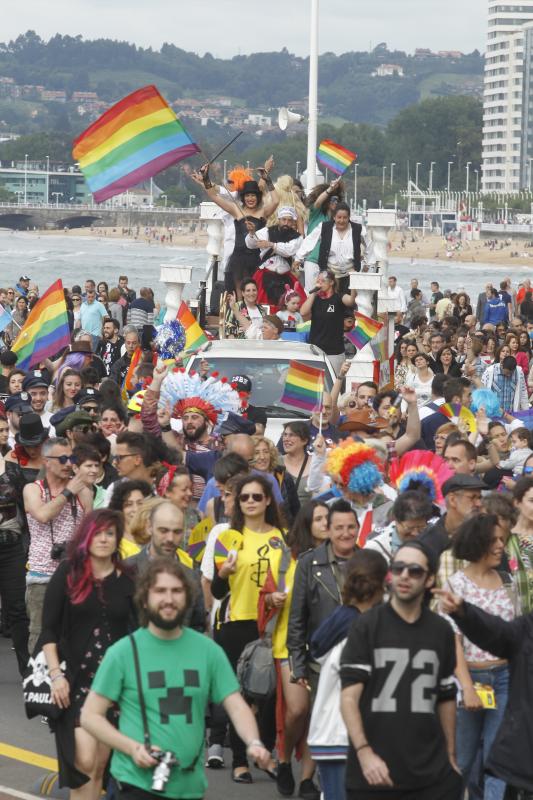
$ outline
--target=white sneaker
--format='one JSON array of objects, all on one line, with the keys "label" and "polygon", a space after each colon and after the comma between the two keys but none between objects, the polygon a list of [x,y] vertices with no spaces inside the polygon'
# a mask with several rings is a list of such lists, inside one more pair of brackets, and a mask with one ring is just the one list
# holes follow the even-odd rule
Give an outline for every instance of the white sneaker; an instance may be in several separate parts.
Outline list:
[{"label": "white sneaker", "polygon": [[224,766],[223,752],[223,748],[220,744],[215,744],[208,747],[207,758],[205,765],[206,767],[212,769],[222,769]]}]

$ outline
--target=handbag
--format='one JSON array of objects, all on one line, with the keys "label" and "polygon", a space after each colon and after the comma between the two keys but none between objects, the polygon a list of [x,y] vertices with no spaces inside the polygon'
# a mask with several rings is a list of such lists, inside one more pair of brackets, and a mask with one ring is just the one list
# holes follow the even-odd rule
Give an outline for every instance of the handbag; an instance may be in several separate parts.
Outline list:
[{"label": "handbag", "polygon": [[[277,621],[277,615],[273,615],[267,624],[263,637],[248,643],[244,648],[237,662],[236,672],[243,695],[258,700],[266,700],[276,693],[277,677],[272,648],[272,637]],[[282,555],[279,572],[279,577],[284,576],[290,563],[291,551],[285,547]]]},{"label": "handbag", "polygon": [[[39,640],[36,646],[33,655],[29,660],[27,669],[22,682],[25,712],[28,719],[38,716],[44,716],[51,720],[57,720],[62,714],[64,710],[52,701],[51,687],[52,683],[49,672],[45,655]],[[60,661],[60,668],[64,673],[66,668],[66,661]]]}]

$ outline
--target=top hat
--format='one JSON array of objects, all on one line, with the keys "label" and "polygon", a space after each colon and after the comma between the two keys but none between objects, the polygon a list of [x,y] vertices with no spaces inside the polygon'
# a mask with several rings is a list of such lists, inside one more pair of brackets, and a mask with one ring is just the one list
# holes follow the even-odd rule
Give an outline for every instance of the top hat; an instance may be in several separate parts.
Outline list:
[{"label": "top hat", "polygon": [[16,443],[25,446],[37,446],[43,443],[48,437],[49,428],[44,428],[42,422],[41,417],[35,413],[26,413],[20,419],[20,427],[19,431],[15,436]]}]

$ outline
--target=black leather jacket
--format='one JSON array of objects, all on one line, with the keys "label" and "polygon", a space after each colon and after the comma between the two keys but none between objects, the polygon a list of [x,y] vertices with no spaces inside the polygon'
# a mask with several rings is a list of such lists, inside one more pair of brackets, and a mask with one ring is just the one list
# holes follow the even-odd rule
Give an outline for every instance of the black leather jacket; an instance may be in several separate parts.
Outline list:
[{"label": "black leather jacket", "polygon": [[317,548],[302,555],[298,562],[296,569],[288,628],[287,644],[292,676],[296,679],[307,677],[307,666],[310,661],[309,646],[313,634],[319,626],[342,602],[342,576],[339,569],[335,569],[335,560],[328,540]]}]

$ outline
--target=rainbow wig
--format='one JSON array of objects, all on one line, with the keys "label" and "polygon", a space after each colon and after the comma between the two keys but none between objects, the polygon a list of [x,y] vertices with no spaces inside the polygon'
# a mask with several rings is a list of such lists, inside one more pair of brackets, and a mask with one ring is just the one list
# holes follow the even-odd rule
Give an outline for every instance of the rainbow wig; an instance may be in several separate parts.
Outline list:
[{"label": "rainbow wig", "polygon": [[236,191],[240,193],[243,189],[245,183],[249,181],[254,180],[253,176],[250,171],[239,165],[238,165],[233,169],[228,174],[229,179],[233,182],[232,190]]},{"label": "rainbow wig", "polygon": [[343,486],[350,491],[366,495],[370,494],[383,483],[383,477],[384,465],[374,449],[368,445],[351,439],[346,439],[330,451],[327,461],[326,470],[332,476],[338,476]]}]

